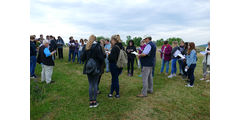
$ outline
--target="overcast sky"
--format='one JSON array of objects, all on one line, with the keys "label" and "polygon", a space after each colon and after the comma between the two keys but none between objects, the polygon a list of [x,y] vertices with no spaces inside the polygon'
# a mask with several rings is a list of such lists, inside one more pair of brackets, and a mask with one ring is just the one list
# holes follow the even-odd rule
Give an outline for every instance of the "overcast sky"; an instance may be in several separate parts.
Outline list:
[{"label": "overcast sky", "polygon": [[74,39],[87,38],[92,34],[99,36],[111,37],[114,34],[120,34],[122,40],[125,41],[127,35],[143,37],[145,35],[151,35],[154,41],[161,38],[179,37],[186,41],[193,41],[198,45],[207,43],[210,39],[210,8],[209,0],[31,0],[30,8],[31,30],[31,34],[36,34],[38,38],[40,33],[44,35],[51,34],[56,36],[61,35],[67,43],[69,35],[74,37]]}]

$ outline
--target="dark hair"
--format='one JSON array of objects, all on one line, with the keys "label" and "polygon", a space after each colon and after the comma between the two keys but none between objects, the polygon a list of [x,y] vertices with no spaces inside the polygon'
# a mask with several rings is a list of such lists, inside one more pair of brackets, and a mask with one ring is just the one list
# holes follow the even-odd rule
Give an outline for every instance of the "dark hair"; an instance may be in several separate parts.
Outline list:
[{"label": "dark hair", "polygon": [[108,41],[110,40],[106,39],[107,42],[110,42]]},{"label": "dark hair", "polygon": [[195,43],[194,42],[190,42],[189,45],[190,47],[187,52],[188,54],[188,56],[193,49],[195,50]]},{"label": "dark hair", "polygon": [[185,42],[184,44],[184,48],[187,49],[188,49],[188,42]]},{"label": "dark hair", "polygon": [[133,47],[134,45],[134,41],[133,40],[129,40],[128,45],[129,47],[130,45],[130,41],[132,44]]},{"label": "dark hair", "polygon": [[164,40],[164,45],[168,44],[168,43],[167,39],[165,42]]},{"label": "dark hair", "polygon": [[80,43],[83,44],[84,44],[84,43],[83,39],[80,39]]}]

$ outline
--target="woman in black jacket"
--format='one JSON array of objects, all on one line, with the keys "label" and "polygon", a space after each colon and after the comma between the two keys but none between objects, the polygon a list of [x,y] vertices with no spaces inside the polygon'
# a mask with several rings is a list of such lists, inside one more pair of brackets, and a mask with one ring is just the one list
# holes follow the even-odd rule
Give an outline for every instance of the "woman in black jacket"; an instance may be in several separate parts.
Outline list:
[{"label": "woman in black jacket", "polygon": [[[128,76],[133,76],[134,64],[134,60],[136,57],[136,55],[131,53],[135,51],[135,53],[136,51],[137,53],[136,48],[134,45],[134,41],[132,40],[131,39],[128,43],[128,45],[126,49],[126,51],[128,58],[128,63],[127,67],[128,71]],[[130,66],[131,68],[131,73],[130,70]]]},{"label": "woman in black jacket", "polygon": [[[84,66],[83,73],[83,74],[87,74],[88,79],[89,83],[89,92],[90,108],[99,106],[98,105],[96,98],[97,100],[97,90],[99,77],[102,72],[101,71],[101,66],[104,62],[104,54],[101,47],[99,43],[95,42],[96,40],[96,36],[92,35],[89,38],[89,40],[86,46],[83,47],[83,54],[81,54],[81,60],[86,61]],[[96,64],[96,66],[89,66],[95,68],[93,69],[97,71],[99,72],[94,72],[94,75],[91,71],[91,73],[89,73],[89,69],[87,65],[91,58]]]},{"label": "woman in black jacket", "polygon": [[121,42],[120,37],[119,35],[113,35],[111,38],[111,44],[112,48],[110,54],[109,53],[108,57],[110,68],[110,70],[112,78],[112,82],[111,87],[110,94],[108,94],[108,97],[112,97],[113,95],[114,90],[116,93],[115,97],[118,98],[120,97],[119,92],[119,78],[118,78],[122,71],[122,68],[118,68],[116,64],[117,64],[118,57],[120,52],[120,49],[124,50],[124,49]]}]

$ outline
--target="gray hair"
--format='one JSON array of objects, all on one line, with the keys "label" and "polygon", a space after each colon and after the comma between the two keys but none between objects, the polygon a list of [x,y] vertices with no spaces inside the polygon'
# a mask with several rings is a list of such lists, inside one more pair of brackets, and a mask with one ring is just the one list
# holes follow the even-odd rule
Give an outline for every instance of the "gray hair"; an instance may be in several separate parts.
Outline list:
[{"label": "gray hair", "polygon": [[49,41],[47,40],[43,40],[43,45],[48,44],[49,44]]}]

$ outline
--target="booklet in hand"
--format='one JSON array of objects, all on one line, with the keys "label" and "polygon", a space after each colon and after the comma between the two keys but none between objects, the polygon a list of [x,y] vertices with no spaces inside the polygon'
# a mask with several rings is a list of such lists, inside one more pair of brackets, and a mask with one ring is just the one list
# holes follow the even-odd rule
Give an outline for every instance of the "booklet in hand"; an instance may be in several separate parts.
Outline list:
[{"label": "booklet in hand", "polygon": [[135,51],[133,52],[131,52],[131,54],[140,55]]}]

